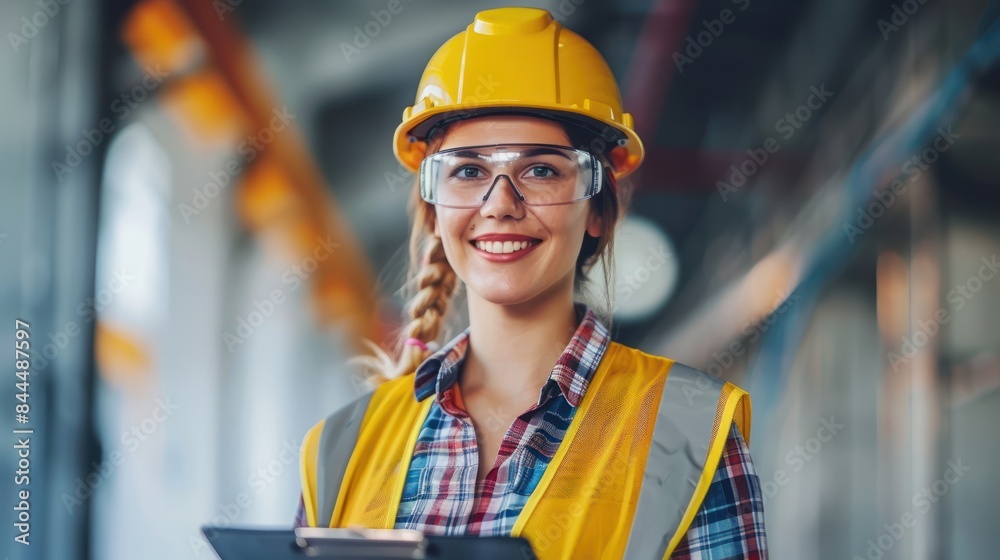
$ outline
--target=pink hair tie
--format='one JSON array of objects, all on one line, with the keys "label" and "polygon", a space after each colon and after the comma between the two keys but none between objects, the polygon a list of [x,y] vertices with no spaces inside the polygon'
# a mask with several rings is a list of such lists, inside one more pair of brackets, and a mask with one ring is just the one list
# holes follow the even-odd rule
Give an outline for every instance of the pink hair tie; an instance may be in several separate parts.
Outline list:
[{"label": "pink hair tie", "polygon": [[416,346],[420,348],[424,351],[428,351],[428,348],[424,342],[414,337],[409,337],[404,343],[404,345],[409,345]]}]

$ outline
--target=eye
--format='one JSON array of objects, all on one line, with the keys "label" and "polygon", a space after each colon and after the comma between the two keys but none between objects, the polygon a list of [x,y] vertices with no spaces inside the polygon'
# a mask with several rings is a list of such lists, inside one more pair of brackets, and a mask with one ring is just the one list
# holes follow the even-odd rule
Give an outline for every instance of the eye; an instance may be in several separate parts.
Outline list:
[{"label": "eye", "polygon": [[553,177],[559,175],[555,170],[548,166],[542,165],[536,165],[528,169],[532,177],[541,178],[548,178]]},{"label": "eye", "polygon": [[459,179],[475,179],[483,177],[482,171],[478,168],[470,165],[465,165],[455,169],[451,174],[451,176]]}]

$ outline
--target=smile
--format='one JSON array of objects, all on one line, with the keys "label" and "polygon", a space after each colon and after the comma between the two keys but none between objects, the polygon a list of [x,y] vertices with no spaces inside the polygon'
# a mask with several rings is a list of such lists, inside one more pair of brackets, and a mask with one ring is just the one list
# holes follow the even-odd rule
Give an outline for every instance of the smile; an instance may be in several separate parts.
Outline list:
[{"label": "smile", "polygon": [[532,253],[543,241],[537,239],[513,240],[506,240],[502,241],[496,240],[478,240],[470,241],[470,245],[474,247],[477,255],[490,262],[497,263],[509,263],[521,260]]},{"label": "smile", "polygon": [[521,251],[537,245],[541,241],[473,241],[472,243],[476,248],[488,253],[495,254],[507,254]]}]

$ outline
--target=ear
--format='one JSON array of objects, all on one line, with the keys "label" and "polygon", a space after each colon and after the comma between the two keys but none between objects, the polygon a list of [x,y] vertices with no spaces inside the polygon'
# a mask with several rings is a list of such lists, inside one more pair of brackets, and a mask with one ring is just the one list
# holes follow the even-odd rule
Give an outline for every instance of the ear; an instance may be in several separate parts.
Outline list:
[{"label": "ear", "polygon": [[591,205],[588,213],[586,231],[591,237],[599,238],[603,234],[604,220],[594,205]]},{"label": "ear", "polygon": [[433,222],[433,234],[434,236],[439,238],[441,237],[439,225],[439,222],[435,213],[431,218]]}]

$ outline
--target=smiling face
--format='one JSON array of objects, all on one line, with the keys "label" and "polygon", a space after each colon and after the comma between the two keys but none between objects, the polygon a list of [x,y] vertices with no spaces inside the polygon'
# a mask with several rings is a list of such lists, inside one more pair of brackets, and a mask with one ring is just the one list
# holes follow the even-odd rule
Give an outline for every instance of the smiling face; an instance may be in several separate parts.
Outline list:
[{"label": "smiling face", "polygon": [[[468,288],[470,297],[477,296],[494,304],[507,305],[519,304],[559,290],[572,290],[575,264],[586,232],[595,238],[602,234],[602,220],[589,200],[554,206],[527,206],[521,202],[508,181],[500,179],[482,207],[469,209],[435,207],[434,235],[440,237],[449,263]],[[495,115],[460,121],[449,126],[436,150],[468,146],[508,143],[538,143],[571,147],[570,141],[562,127],[553,121],[525,116]]]}]

